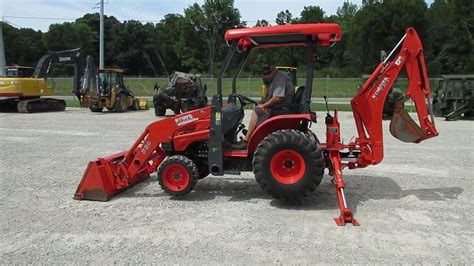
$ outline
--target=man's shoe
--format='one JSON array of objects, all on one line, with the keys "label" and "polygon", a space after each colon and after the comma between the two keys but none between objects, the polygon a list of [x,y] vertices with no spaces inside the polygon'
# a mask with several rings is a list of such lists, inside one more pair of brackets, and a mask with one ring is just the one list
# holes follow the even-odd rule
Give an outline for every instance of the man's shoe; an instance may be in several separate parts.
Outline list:
[{"label": "man's shoe", "polygon": [[247,149],[247,147],[248,143],[246,141],[242,140],[242,141],[232,144],[232,146],[231,146],[233,150],[243,150]]}]

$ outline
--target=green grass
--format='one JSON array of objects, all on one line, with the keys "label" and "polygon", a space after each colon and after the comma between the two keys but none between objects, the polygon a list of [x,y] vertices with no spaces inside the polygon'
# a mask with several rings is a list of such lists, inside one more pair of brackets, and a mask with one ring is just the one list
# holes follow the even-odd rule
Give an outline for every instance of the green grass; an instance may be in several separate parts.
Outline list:
[{"label": "green grass", "polygon": [[[313,97],[321,97],[327,94],[331,97],[352,97],[357,91],[359,79],[331,79],[327,82],[326,79],[314,79],[313,84]],[[151,96],[154,94],[154,90],[153,90],[155,83],[162,87],[166,87],[168,80],[163,78],[159,79],[151,79],[125,78],[125,84],[138,96]],[[249,79],[242,78],[237,80],[237,91],[241,94],[253,97],[260,97],[262,81],[260,78],[253,78]],[[53,79],[49,79],[48,83],[54,87],[54,95],[71,95],[72,87],[72,79],[68,78],[57,78]],[[207,95],[210,96],[216,93],[217,84],[215,79],[212,80],[205,78],[201,80],[208,86]],[[227,95],[230,94],[232,85],[232,79],[223,79],[223,95]],[[305,79],[298,79],[299,85],[304,85]]]},{"label": "green grass", "polygon": [[[357,78],[332,78],[328,79],[322,78],[315,78],[313,81],[313,97],[321,97],[325,95],[332,98],[343,97],[353,97],[357,92],[361,80]],[[138,96],[151,96],[155,93],[153,89],[155,84],[161,87],[166,87],[168,80],[165,78],[133,78],[129,77],[124,79],[127,86]],[[259,97],[261,93],[262,78],[241,78],[237,80],[237,91],[241,94],[253,97]],[[48,83],[54,86],[54,95],[71,95],[72,87],[72,78],[54,78],[48,80]],[[211,96],[216,93],[217,84],[215,79],[203,78],[203,83],[208,85],[207,95]],[[230,95],[232,84],[232,79],[228,78],[223,80],[223,95]],[[406,79],[400,79],[395,83],[394,87],[404,88],[408,85]],[[305,85],[305,78],[298,78],[298,85]],[[432,89],[435,85],[438,79],[434,79],[430,81]]]},{"label": "green grass", "polygon": [[[336,109],[339,111],[352,111],[351,105],[349,104],[328,104],[330,112],[331,112]],[[327,111],[326,109],[326,105],[323,103],[315,103],[311,104],[311,110],[316,111]]]}]

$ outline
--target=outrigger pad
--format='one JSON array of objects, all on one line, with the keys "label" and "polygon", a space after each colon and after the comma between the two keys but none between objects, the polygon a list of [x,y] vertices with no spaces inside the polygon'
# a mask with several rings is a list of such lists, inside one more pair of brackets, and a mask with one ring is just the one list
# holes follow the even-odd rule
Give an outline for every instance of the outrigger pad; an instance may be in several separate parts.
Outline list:
[{"label": "outrigger pad", "polygon": [[413,143],[417,143],[427,135],[425,131],[423,131],[417,123],[413,120],[405,109],[404,106],[405,99],[403,98],[396,102],[392,118],[389,126],[391,134],[396,138],[404,142]]}]

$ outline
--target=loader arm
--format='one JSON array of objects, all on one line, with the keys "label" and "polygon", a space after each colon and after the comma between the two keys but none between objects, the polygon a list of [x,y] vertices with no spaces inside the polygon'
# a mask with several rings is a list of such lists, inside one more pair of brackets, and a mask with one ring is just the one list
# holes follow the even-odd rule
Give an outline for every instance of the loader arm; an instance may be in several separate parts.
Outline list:
[{"label": "loader arm", "polygon": [[[409,83],[404,97],[398,99],[390,126],[392,135],[402,141],[416,143],[438,135],[434,122],[429,99],[431,93],[423,53],[422,44],[414,28],[408,28],[404,36],[388,56],[385,61],[381,62],[353,99],[351,103],[359,137],[355,141],[360,148],[361,154],[357,161],[357,167],[364,167],[371,164],[379,164],[383,158],[383,142],[382,119],[384,102],[390,90],[401,70],[405,68]],[[404,108],[404,102],[410,99],[415,103],[419,123],[414,122]]]},{"label": "loader arm", "polygon": [[124,190],[149,177],[150,174],[156,172],[157,168],[168,154],[165,149],[169,149],[181,152],[178,146],[185,150],[186,146],[179,139],[186,138],[185,143],[191,143],[194,141],[202,141],[206,140],[209,134],[209,130],[211,107],[205,107],[203,108],[190,111],[179,115],[154,122],[147,126],[147,127],[129,150],[95,160],[89,162],[87,169],[74,195],[74,199],[81,200],[90,200],[107,201],[120,191]]}]

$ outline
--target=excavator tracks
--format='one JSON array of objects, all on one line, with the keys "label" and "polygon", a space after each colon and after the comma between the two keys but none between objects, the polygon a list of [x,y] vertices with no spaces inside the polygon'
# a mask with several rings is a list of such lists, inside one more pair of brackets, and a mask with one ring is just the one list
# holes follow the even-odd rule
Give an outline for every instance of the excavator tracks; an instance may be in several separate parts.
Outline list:
[{"label": "excavator tracks", "polygon": [[64,111],[66,107],[66,103],[64,100],[45,98],[35,98],[37,99],[22,100],[18,102],[17,107],[18,112],[23,113],[32,113],[43,112],[60,111]]}]

